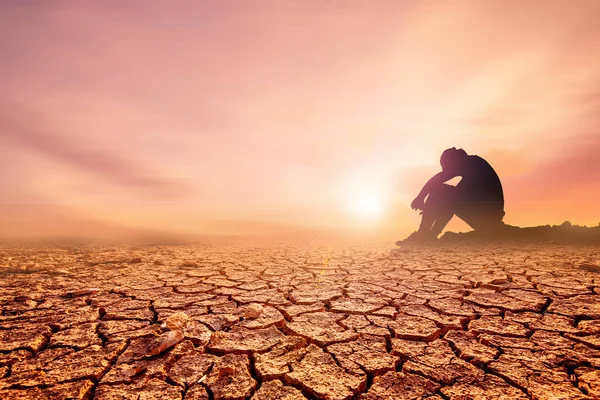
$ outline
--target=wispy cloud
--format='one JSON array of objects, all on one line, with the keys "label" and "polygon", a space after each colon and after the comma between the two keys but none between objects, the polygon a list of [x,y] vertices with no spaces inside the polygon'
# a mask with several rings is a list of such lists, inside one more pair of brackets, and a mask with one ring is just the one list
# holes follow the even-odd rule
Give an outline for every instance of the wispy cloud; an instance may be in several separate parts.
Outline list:
[{"label": "wispy cloud", "polygon": [[[589,200],[598,192],[594,185],[600,110],[597,67],[600,63],[600,2],[596,0],[526,2],[513,0],[499,2],[460,0],[426,2],[404,1],[370,2],[349,0],[343,2],[227,1],[213,2],[183,1],[166,8],[161,0],[128,1],[126,5],[107,2],[31,1],[3,5],[0,21],[0,159],[3,198],[55,202],[72,199],[71,213],[117,225],[162,227],[189,232],[205,227],[216,232],[219,227],[207,221],[273,221],[299,227],[335,226],[342,231],[357,219],[345,211],[355,195],[366,189],[390,198],[389,217],[380,222],[401,233],[414,229],[409,203],[426,179],[439,170],[439,155],[444,148],[456,146],[489,159],[502,175],[511,223],[543,223],[549,215],[527,205],[544,201],[569,201],[581,204],[577,216],[583,221],[595,221],[598,209]],[[25,220],[32,210],[21,206],[13,217]],[[242,231],[249,224],[221,224]],[[263,228],[277,233],[276,225]]]},{"label": "wispy cloud", "polygon": [[119,150],[110,152],[97,150],[80,138],[85,138],[85,132],[78,135],[67,135],[55,124],[49,124],[48,119],[26,109],[12,105],[3,104],[0,110],[0,139],[17,146],[23,151],[33,151],[76,170],[88,172],[91,180],[98,179],[124,186],[133,190],[143,190],[145,194],[150,196],[154,195],[163,198],[176,198],[182,196],[187,188],[180,182],[163,178],[156,169],[136,162],[134,156],[127,158],[119,155]]}]

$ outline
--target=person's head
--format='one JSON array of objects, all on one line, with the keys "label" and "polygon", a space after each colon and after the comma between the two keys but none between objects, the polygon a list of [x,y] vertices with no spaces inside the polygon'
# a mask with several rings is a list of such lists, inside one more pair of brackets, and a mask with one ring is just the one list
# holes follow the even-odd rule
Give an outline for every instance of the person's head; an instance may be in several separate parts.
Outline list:
[{"label": "person's head", "polygon": [[456,169],[466,157],[468,157],[467,153],[462,149],[457,149],[454,147],[444,151],[441,156],[440,161],[443,170],[449,170]]}]

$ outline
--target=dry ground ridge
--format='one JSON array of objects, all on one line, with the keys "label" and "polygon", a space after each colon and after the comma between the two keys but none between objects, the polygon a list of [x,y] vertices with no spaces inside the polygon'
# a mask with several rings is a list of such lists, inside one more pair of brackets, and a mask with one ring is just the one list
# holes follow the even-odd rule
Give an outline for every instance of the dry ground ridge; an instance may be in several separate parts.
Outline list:
[{"label": "dry ground ridge", "polygon": [[450,244],[438,247],[407,248],[347,247],[326,248],[283,246],[260,248],[199,246],[0,248],[0,398],[5,399],[264,399],[296,400],[303,399],[599,399],[600,393],[600,251],[598,246],[522,245],[506,244],[467,246]]}]

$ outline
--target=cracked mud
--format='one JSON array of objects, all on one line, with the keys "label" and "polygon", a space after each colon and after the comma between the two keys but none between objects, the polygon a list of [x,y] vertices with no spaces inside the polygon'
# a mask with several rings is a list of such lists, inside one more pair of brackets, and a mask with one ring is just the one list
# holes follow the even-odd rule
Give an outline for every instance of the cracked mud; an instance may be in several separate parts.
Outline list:
[{"label": "cracked mud", "polygon": [[600,399],[600,266],[600,251],[597,246],[523,245],[469,245],[394,249],[373,247],[285,247],[255,248],[204,246],[183,246],[0,248],[0,398],[5,399],[286,399]]}]

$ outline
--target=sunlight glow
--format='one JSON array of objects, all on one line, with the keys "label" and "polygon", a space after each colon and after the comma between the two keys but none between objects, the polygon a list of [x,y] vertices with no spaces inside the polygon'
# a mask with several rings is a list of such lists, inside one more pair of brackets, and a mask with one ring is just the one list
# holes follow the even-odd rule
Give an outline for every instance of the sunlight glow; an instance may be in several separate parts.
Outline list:
[{"label": "sunlight glow", "polygon": [[384,212],[384,201],[383,197],[380,193],[373,191],[364,191],[355,194],[351,199],[351,208],[355,215],[363,219],[367,219],[371,220],[380,218]]}]

